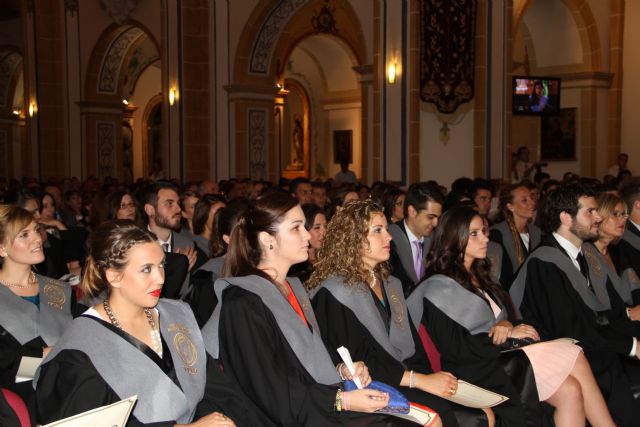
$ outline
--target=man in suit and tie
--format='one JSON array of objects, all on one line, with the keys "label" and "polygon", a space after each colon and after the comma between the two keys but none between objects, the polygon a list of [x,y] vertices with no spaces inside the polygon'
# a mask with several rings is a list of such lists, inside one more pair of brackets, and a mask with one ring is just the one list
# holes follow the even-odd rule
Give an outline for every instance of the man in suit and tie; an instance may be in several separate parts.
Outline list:
[{"label": "man in suit and tie", "polygon": [[165,283],[163,290],[163,296],[174,298],[179,296],[184,298],[189,290],[189,271],[193,271],[206,260],[199,260],[194,241],[190,239],[183,233],[179,233],[181,226],[181,208],[179,204],[178,188],[172,183],[168,181],[156,181],[143,188],[138,195],[140,205],[147,220],[148,229],[155,234],[161,246],[166,254]]},{"label": "man in suit and tie", "polygon": [[404,294],[408,296],[411,292],[422,280],[425,270],[425,259],[430,246],[430,238],[442,213],[444,198],[437,187],[424,183],[411,184],[407,192],[404,203],[404,219],[389,226],[389,232],[392,236],[390,262],[392,270],[392,274],[402,282]]},{"label": "man in suit and tie", "polygon": [[630,386],[639,382],[637,358],[640,354],[637,340],[618,320],[624,313],[599,299],[590,274],[587,260],[582,251],[583,243],[597,238],[601,218],[598,214],[595,193],[589,188],[580,184],[572,184],[558,188],[550,193],[543,207],[540,220],[546,234],[541,243],[529,256],[520,269],[510,290],[511,297],[515,307],[520,310],[523,319],[535,327],[543,340],[567,337],[578,340],[578,344],[582,347],[617,425],[622,426],[636,425],[640,412],[640,406],[634,401]]}]

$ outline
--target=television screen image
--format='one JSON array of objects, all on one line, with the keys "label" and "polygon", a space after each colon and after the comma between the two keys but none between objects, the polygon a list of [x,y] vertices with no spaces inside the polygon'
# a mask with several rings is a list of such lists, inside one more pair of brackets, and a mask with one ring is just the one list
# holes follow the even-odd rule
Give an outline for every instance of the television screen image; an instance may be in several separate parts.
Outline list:
[{"label": "television screen image", "polygon": [[559,112],[560,104],[560,79],[554,78],[524,77],[515,76],[512,82],[512,101],[514,114],[555,114]]}]

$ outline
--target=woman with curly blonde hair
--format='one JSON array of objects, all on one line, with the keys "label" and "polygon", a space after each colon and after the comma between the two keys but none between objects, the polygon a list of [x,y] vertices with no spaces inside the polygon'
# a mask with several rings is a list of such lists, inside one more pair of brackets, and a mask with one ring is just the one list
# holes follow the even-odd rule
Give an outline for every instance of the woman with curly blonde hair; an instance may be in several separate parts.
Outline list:
[{"label": "woman with curly blonde hair", "polygon": [[448,372],[434,373],[422,346],[417,332],[410,320],[400,281],[389,274],[387,262],[389,258],[391,237],[387,230],[387,222],[382,207],[369,200],[352,202],[344,206],[329,222],[327,233],[315,270],[308,283],[313,298],[312,302],[323,338],[335,363],[341,361],[336,349],[341,346],[348,348],[355,360],[362,360],[367,364],[372,378],[396,387],[412,401],[428,406],[439,414],[441,423],[446,426],[469,425],[493,425],[493,413],[488,409],[486,414],[481,411],[453,404],[444,399],[455,394],[458,386],[457,379]]}]

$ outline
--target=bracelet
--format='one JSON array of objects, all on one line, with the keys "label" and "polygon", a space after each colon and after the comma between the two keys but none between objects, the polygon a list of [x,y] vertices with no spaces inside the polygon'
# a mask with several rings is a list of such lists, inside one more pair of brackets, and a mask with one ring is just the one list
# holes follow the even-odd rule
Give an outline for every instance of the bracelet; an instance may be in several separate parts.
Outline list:
[{"label": "bracelet", "polygon": [[343,410],[342,403],[342,389],[338,388],[336,395],[335,402],[335,408],[337,412],[341,412]]},{"label": "bracelet", "polygon": [[342,410],[344,411],[348,411],[347,404],[347,399],[348,393],[343,392],[342,394],[341,392],[342,406]]},{"label": "bracelet", "polygon": [[414,371],[412,370],[410,371],[409,382],[409,388],[413,388],[415,387],[414,378]]},{"label": "bracelet", "polygon": [[348,379],[343,375],[342,368],[344,365],[344,363],[340,363],[336,366],[336,370],[338,374],[341,381],[345,381]]}]

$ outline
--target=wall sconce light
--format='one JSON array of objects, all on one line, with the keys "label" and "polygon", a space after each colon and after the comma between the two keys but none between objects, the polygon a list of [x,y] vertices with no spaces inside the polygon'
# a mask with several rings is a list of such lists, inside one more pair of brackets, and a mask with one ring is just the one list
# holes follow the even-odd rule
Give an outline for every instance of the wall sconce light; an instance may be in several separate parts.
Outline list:
[{"label": "wall sconce light", "polygon": [[130,105],[129,104],[128,100],[124,99],[123,98],[122,103],[126,106]]},{"label": "wall sconce light", "polygon": [[177,94],[177,90],[174,88],[170,88],[169,91],[169,102],[170,106],[172,106],[174,105],[177,98],[178,98]]},{"label": "wall sconce light", "polygon": [[29,117],[33,117],[37,112],[38,111],[36,102],[34,101],[30,103],[28,110]]},{"label": "wall sconce light", "polygon": [[20,110],[13,110],[12,113],[17,116],[21,115],[20,114]]},{"label": "wall sconce light", "polygon": [[396,66],[395,62],[391,62],[388,67],[387,73],[388,83],[390,84],[394,84],[396,79]]}]

